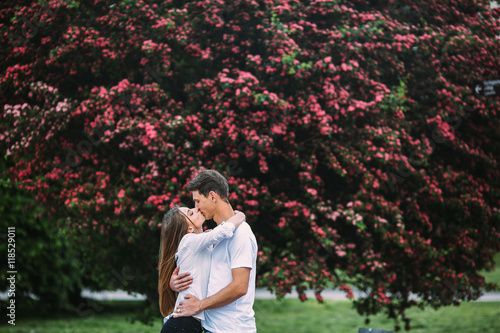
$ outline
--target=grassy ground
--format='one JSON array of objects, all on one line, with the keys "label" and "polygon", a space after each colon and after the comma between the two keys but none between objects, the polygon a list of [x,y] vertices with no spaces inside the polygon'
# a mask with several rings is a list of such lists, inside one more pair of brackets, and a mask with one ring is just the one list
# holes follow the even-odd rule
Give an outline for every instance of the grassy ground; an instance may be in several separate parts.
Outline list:
[{"label": "grassy ground", "polygon": [[[302,304],[297,300],[287,300],[283,302],[270,301],[264,302],[256,302],[256,316],[259,331],[265,333],[290,332],[313,333],[324,332],[357,333],[359,327],[369,327],[394,330],[394,323],[380,315],[372,318],[370,324],[366,325],[363,318],[359,317],[347,301],[329,301],[322,305],[312,300]],[[497,319],[500,314],[500,308],[499,303],[476,303],[463,304],[459,307],[450,307],[436,311],[431,309],[423,311],[417,309],[409,312],[409,316],[413,318],[411,332],[500,332],[500,323]]]},{"label": "grassy ground", "polygon": [[0,321],[0,332],[19,333],[88,333],[143,332],[145,333],[150,332],[159,333],[161,329],[161,318],[158,319],[154,326],[147,326],[139,322],[131,323],[131,318],[142,309],[143,301],[95,301],[89,300],[78,312],[73,315],[59,315],[48,318],[41,318],[35,314],[29,318],[16,318],[16,326],[6,325],[6,320]]},{"label": "grassy ground", "polygon": [[[369,325],[364,324],[364,318],[359,317],[352,308],[350,301],[327,301],[322,305],[313,300],[303,303],[295,299],[287,299],[283,301],[267,300],[256,300],[254,308],[256,313],[258,332],[265,333],[281,333],[288,332],[301,333],[344,332],[357,333],[359,327],[371,327],[392,330],[394,327],[393,322],[381,316],[373,317]],[[160,317],[152,326],[146,326],[137,322],[133,324],[127,320],[137,309],[140,302],[109,302],[100,304],[103,310],[92,314],[88,311],[81,312],[82,316],[78,315],[47,319],[26,319],[18,318],[15,326],[7,325],[4,318],[0,327],[0,332],[19,333],[23,332],[30,333],[66,332],[85,333],[152,332],[159,333],[161,329],[161,321]],[[413,318],[411,332],[488,332],[495,333],[500,332],[500,307],[498,302],[475,302],[465,303],[458,307],[448,307],[436,311],[429,309],[424,311],[412,310],[409,314]]]}]

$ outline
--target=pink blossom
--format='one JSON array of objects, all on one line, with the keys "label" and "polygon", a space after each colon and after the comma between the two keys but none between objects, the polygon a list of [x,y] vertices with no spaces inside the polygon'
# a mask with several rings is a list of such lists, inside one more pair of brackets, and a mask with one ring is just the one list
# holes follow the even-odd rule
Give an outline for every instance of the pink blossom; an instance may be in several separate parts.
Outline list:
[{"label": "pink blossom", "polygon": [[318,195],[317,194],[317,190],[316,189],[308,188],[307,191],[308,193],[314,196]]}]

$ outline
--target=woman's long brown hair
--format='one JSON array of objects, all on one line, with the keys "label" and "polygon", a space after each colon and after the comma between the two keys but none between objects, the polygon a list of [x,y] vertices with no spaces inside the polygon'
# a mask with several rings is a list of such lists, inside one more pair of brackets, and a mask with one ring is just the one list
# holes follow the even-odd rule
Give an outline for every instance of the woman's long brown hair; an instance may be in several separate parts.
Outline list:
[{"label": "woman's long brown hair", "polygon": [[173,272],[176,269],[175,254],[177,252],[178,246],[183,236],[186,235],[189,225],[186,216],[180,211],[178,207],[174,207],[167,212],[164,217],[162,223],[161,231],[160,254],[159,252],[160,259],[158,268],[159,274],[158,286],[160,311],[164,317],[168,316],[174,309],[176,298],[176,293],[170,289],[169,283]]}]

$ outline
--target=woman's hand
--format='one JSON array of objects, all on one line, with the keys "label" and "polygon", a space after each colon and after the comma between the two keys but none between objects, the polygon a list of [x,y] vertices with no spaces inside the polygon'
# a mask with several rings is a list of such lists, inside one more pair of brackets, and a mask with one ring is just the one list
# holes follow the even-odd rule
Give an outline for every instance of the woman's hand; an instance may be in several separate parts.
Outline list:
[{"label": "woman's hand", "polygon": [[244,222],[246,219],[246,217],[244,213],[240,211],[236,210],[234,210],[235,214],[235,218],[236,217],[243,220]]},{"label": "woman's hand", "polygon": [[234,224],[235,228],[235,229],[239,227],[240,224],[246,220],[246,218],[245,214],[239,211],[235,210],[235,214],[225,222]]}]

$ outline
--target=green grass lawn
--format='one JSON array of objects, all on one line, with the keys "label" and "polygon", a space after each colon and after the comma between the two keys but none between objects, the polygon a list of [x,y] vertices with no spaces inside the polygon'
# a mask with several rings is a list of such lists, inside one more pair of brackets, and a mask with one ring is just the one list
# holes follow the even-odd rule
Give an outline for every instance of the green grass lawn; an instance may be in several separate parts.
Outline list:
[{"label": "green grass lawn", "polygon": [[[285,302],[269,301],[256,301],[256,317],[259,331],[265,333],[290,332],[313,333],[322,332],[357,333],[359,327],[368,327],[394,330],[394,322],[381,315],[371,318],[371,323],[366,325],[363,318],[357,315],[348,301],[328,301],[323,304],[319,304],[315,301],[311,300],[301,304],[298,300],[286,300]],[[450,307],[438,310],[427,309],[423,311],[415,309],[408,312],[409,316],[413,319],[411,324],[412,328],[411,332],[500,332],[500,323],[497,319],[500,315],[500,303],[475,302],[463,304],[458,307]]]},{"label": "green grass lawn", "polygon": [[[254,308],[257,322],[258,332],[265,333],[283,333],[287,332],[299,333],[346,332],[357,333],[359,327],[371,327],[392,330],[394,326],[392,321],[380,316],[373,317],[369,325],[364,324],[364,318],[358,316],[351,306],[350,301],[327,301],[323,304],[319,304],[314,300],[309,300],[303,303],[295,299],[287,299],[283,301],[269,300],[256,300]],[[42,333],[55,332],[62,333],[67,332],[88,333],[100,332],[104,333],[119,332],[152,332],[159,333],[161,329],[161,321],[160,317],[152,326],[146,326],[137,322],[133,324],[128,320],[140,306],[141,302],[114,302],[100,303],[101,311],[90,315],[90,311],[83,311],[84,315],[67,316],[55,318],[24,319],[19,317],[16,321],[16,326],[7,325],[4,318],[0,327],[0,332],[11,332]],[[423,311],[416,309],[409,311],[409,315],[413,318],[411,332],[500,332],[500,303],[494,302],[475,302],[473,303],[464,303],[460,306],[443,308],[436,311],[429,309]]]}]

